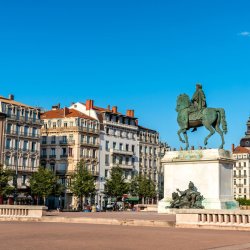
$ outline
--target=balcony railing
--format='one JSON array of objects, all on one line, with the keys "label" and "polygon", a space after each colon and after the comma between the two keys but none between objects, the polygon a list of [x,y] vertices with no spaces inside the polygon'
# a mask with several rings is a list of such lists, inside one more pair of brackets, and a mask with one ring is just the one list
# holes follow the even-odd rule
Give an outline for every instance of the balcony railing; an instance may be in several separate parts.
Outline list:
[{"label": "balcony railing", "polygon": [[[34,172],[38,171],[38,168],[37,167],[31,168],[33,167],[18,166],[17,168],[18,172]],[[5,167],[8,169],[10,169],[14,171],[16,170],[16,166],[14,165],[10,165]]]},{"label": "balcony railing", "polygon": [[69,156],[67,154],[64,154],[60,155],[60,158],[67,158]]},{"label": "balcony railing", "polygon": [[43,159],[47,158],[47,155],[41,155],[40,158]]},{"label": "balcony railing", "polygon": [[80,144],[86,146],[95,147],[99,147],[99,142],[93,143],[94,142],[90,142],[83,140],[85,141],[81,141]]},{"label": "balcony railing", "polygon": [[62,140],[58,142],[62,145],[74,145],[75,144],[75,140],[68,140],[64,141],[66,140]]},{"label": "balcony railing", "polygon": [[54,154],[50,155],[49,154],[49,158],[56,158],[56,155]]},{"label": "balcony railing", "polygon": [[133,151],[129,151],[117,149],[110,149],[111,154],[117,154],[126,155],[130,155],[130,156],[134,155],[134,152]]}]

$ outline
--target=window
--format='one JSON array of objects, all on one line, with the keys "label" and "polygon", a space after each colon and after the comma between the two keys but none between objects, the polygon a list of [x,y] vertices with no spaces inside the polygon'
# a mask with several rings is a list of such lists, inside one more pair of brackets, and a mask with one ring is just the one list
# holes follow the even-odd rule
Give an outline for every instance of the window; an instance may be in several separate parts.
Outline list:
[{"label": "window", "polygon": [[33,157],[31,160],[31,168],[34,169],[35,167],[35,159]]},{"label": "window", "polygon": [[10,156],[6,156],[5,159],[5,163],[8,167],[10,164]]},{"label": "window", "polygon": [[56,136],[52,136],[51,139],[51,144],[55,144],[56,142]]},{"label": "window", "polygon": [[22,175],[22,185],[25,185],[26,179],[26,175]]},{"label": "window", "polygon": [[7,139],[6,142],[6,149],[10,149],[11,145],[11,139]]},{"label": "window", "polygon": [[42,148],[42,156],[46,156],[47,153],[45,148]]},{"label": "window", "polygon": [[108,171],[109,170],[105,169],[105,178],[109,177],[108,176]]},{"label": "window", "polygon": [[135,151],[135,147],[136,146],[132,145],[132,150],[133,154]]},{"label": "window", "polygon": [[34,152],[36,149],[36,142],[32,142],[32,147],[31,151]]},{"label": "window", "polygon": [[234,179],[234,185],[236,185],[236,179]]},{"label": "window", "polygon": [[73,154],[73,149],[71,148],[69,148],[69,156],[71,156],[72,158]]},{"label": "window", "polygon": [[53,128],[56,128],[56,122],[53,122]]},{"label": "window", "polygon": [[105,165],[108,166],[109,164],[109,155],[107,153],[105,156]]},{"label": "window", "polygon": [[241,193],[241,188],[239,188],[239,193]]},{"label": "window", "polygon": [[24,151],[28,150],[28,141],[24,141],[23,145],[23,149]]},{"label": "window", "polygon": [[64,122],[64,127],[67,127],[67,122]]},{"label": "window", "polygon": [[12,124],[7,124],[7,131],[6,131],[8,134],[11,133],[12,128]]},{"label": "window", "polygon": [[106,141],[106,150],[109,150],[109,141]]},{"label": "window", "polygon": [[25,169],[27,166],[27,158],[23,158],[23,168]]},{"label": "window", "polygon": [[248,175],[246,174],[246,170],[244,170],[244,176]]},{"label": "window", "polygon": [[125,174],[124,172],[125,176],[125,179],[128,179],[130,172],[131,171],[125,170]]},{"label": "window", "polygon": [[55,148],[51,148],[51,156],[55,156],[56,155],[55,150]]},{"label": "window", "polygon": [[119,158],[119,164],[122,164],[123,160],[123,157],[121,155]]},{"label": "window", "polygon": [[123,148],[123,144],[121,142],[119,145],[119,150],[121,150],[122,152]]},{"label": "window", "polygon": [[32,136],[35,137],[37,136],[37,128],[33,128],[32,132]]},{"label": "window", "polygon": [[96,150],[94,148],[92,152],[92,157],[95,158],[96,156]]},{"label": "window", "polygon": [[113,142],[113,149],[116,149],[116,142]]},{"label": "window", "polygon": [[106,134],[109,134],[109,128],[106,128]]},{"label": "window", "polygon": [[113,156],[113,164],[116,164],[116,156]]},{"label": "window", "polygon": [[126,144],[126,151],[129,151],[129,146],[130,145]]},{"label": "window", "polygon": [[244,162],[244,167],[246,167],[246,162]]},{"label": "window", "polygon": [[130,164],[129,163],[129,157],[126,157],[126,165]]},{"label": "window", "polygon": [[25,126],[24,129],[24,136],[27,136],[28,134],[29,127],[27,126]]},{"label": "window", "polygon": [[248,184],[247,183],[247,180],[245,178],[244,180],[244,185]]},{"label": "window", "polygon": [[67,142],[67,136],[63,136],[62,139],[62,140],[64,143]]},{"label": "window", "polygon": [[62,155],[65,156],[66,156],[66,152],[67,152],[66,148],[62,148]]},{"label": "window", "polygon": [[47,142],[47,137],[46,136],[42,136],[42,144],[46,144]]}]

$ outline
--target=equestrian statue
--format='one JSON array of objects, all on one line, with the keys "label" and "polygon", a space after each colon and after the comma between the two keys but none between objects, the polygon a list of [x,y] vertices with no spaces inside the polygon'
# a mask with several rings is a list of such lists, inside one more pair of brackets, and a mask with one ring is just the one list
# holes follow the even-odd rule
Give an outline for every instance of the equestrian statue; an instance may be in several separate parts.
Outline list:
[{"label": "equestrian statue", "polygon": [[[222,143],[219,148],[222,149],[225,143],[224,136],[227,132],[227,124],[225,114],[225,110],[222,108],[207,108],[206,98],[204,93],[202,89],[202,84],[196,84],[196,90],[191,100],[187,94],[181,94],[177,99],[177,103],[176,110],[178,113],[177,121],[180,128],[178,132],[179,139],[181,142],[186,144],[186,151],[189,147],[187,132],[190,128],[193,128],[192,132],[196,131],[198,127],[204,126],[210,132],[208,136],[204,139],[204,144],[207,145],[208,139],[216,132],[220,135]],[[181,136],[182,133],[184,136],[184,140]],[[223,125],[221,130],[220,125]]]}]

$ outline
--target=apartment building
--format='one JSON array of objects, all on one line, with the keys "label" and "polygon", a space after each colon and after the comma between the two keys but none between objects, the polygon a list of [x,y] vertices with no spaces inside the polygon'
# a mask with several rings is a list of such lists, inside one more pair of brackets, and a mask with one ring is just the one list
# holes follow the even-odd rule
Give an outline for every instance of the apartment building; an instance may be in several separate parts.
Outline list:
[{"label": "apartment building", "polygon": [[140,126],[138,126],[138,130],[139,152],[139,173],[143,176],[147,176],[156,183],[157,189],[157,199],[161,198],[163,194],[164,177],[163,168],[161,162],[162,157],[164,156],[165,152],[170,150],[169,146],[165,143],[160,142],[159,138],[159,134],[157,131]]},{"label": "apartment building", "polygon": [[60,108],[60,105],[54,105],[51,110],[46,112],[41,115],[44,124],[41,130],[41,165],[52,170],[58,177],[61,183],[67,187],[62,197],[60,197],[60,202],[58,197],[51,197],[49,200],[49,206],[54,207],[73,208],[77,206],[77,201],[71,192],[69,188],[72,173],[73,173],[78,162],[82,159],[89,170],[95,177],[98,183],[99,171],[99,147],[100,143],[99,138],[99,124],[98,120],[82,113],[75,109],[67,108]]},{"label": "apartment building", "polygon": [[29,184],[28,180],[30,175],[37,170],[40,163],[40,131],[42,124],[40,118],[40,109],[15,101],[13,95],[9,95],[9,98],[0,97],[1,120],[0,129],[2,132],[0,142],[1,164],[3,164],[5,168],[9,168],[17,172],[17,186],[20,192],[26,193],[29,189]]},{"label": "apartment building", "polygon": [[235,161],[236,160],[233,171],[234,171],[233,179],[234,185],[234,197],[237,198],[241,198],[250,199],[250,118],[247,123],[247,130],[245,134],[245,137],[242,138],[240,142],[240,146],[234,148],[234,144],[232,147],[232,150]]},{"label": "apartment building", "polygon": [[73,108],[94,118],[98,118],[100,125],[100,132],[99,136],[100,140],[100,171],[99,182],[98,203],[103,206],[105,202],[104,187],[106,178],[110,177],[110,172],[113,166],[119,165],[124,171],[125,179],[130,180],[134,174],[139,173],[139,144],[137,138],[137,134],[138,128],[137,123],[137,119],[134,115],[134,110],[127,110],[126,115],[119,112],[117,106],[104,108],[95,106],[93,100],[87,100],[85,104],[79,102],[74,104],[69,108]]}]

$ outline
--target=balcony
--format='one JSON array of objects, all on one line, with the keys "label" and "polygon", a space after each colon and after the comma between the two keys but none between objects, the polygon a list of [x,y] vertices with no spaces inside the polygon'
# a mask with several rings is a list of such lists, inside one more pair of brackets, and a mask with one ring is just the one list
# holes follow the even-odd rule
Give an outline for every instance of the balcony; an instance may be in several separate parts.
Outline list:
[{"label": "balcony", "polygon": [[92,147],[99,148],[99,142],[93,143],[94,142],[90,142],[83,140],[85,141],[82,141],[80,142],[81,146],[87,146]]},{"label": "balcony", "polygon": [[60,155],[60,158],[68,158],[68,155],[67,154],[64,154]]},{"label": "balcony", "polygon": [[124,155],[133,156],[134,154],[134,152],[132,151],[128,151],[116,149],[110,149],[111,154],[115,154]]},{"label": "balcony", "polygon": [[79,126],[70,126],[66,127],[58,127],[52,128],[54,127],[48,128],[43,128],[40,130],[44,133],[51,132],[56,132],[54,131],[61,132],[83,132],[91,134],[99,134],[100,130],[96,128],[97,129],[83,127]]},{"label": "balcony", "polygon": [[243,184],[236,184],[236,187],[243,187]]},{"label": "balcony", "polygon": [[47,155],[41,155],[40,158],[42,159],[46,159],[47,157]]},{"label": "balcony", "polygon": [[[17,168],[18,172],[25,172],[30,173],[39,171],[38,170],[38,168],[37,167],[31,168],[33,167],[18,166]],[[10,170],[16,171],[16,166],[12,165],[6,166],[7,169],[12,169]]]},{"label": "balcony", "polygon": [[59,141],[59,144],[62,145],[74,145],[75,144],[75,140],[68,140],[64,141],[66,140],[63,140]]},{"label": "balcony", "polygon": [[56,174],[59,175],[65,175],[66,173],[66,169],[56,169]]},{"label": "balcony", "polygon": [[114,163],[110,166],[113,167],[117,167],[118,166],[123,169],[133,169],[136,167],[134,165],[128,164],[114,164]]},{"label": "balcony", "polygon": [[53,155],[49,155],[50,160],[52,158],[56,158],[56,155],[52,154]]}]

